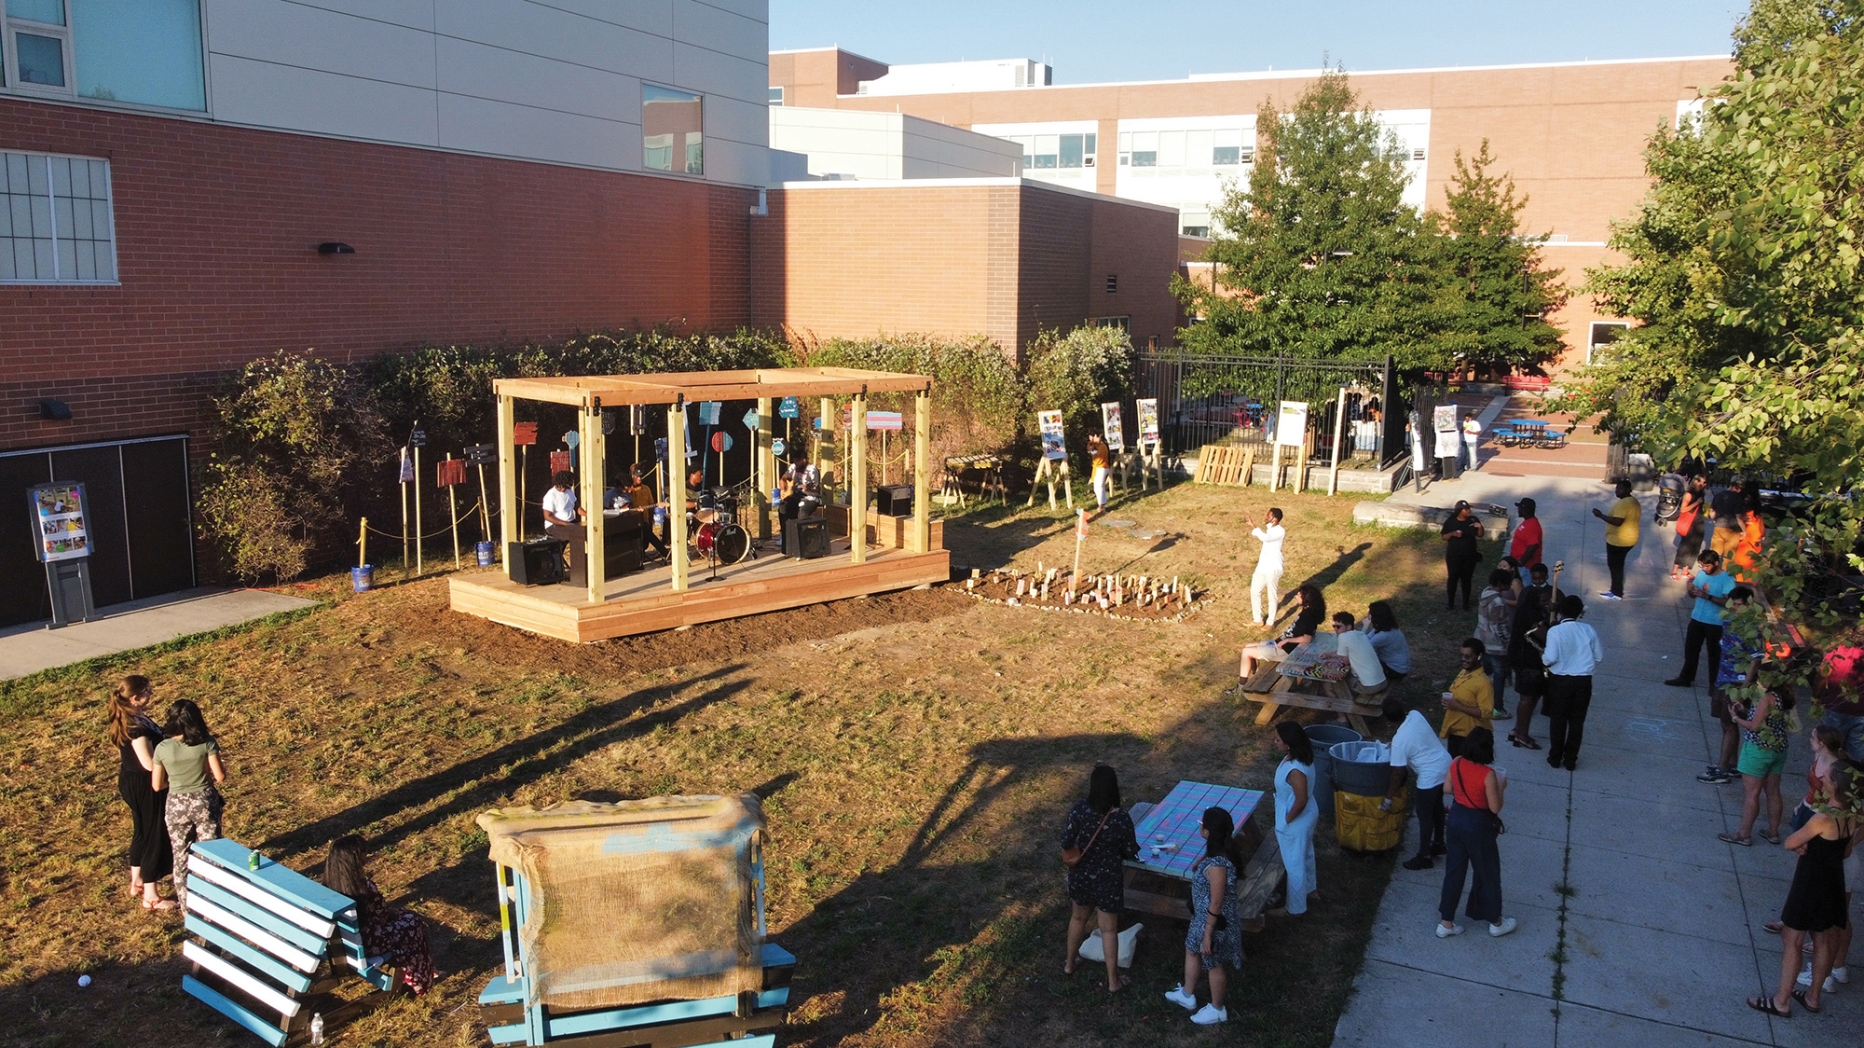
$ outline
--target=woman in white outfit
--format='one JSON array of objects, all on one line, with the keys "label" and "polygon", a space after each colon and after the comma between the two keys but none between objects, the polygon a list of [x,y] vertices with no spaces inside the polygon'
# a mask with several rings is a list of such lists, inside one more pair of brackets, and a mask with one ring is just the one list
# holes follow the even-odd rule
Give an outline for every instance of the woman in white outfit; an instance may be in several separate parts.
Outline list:
[{"label": "woman in white outfit", "polygon": [[[1262,527],[1252,527],[1251,535],[1262,544],[1251,585],[1252,621],[1265,625],[1273,625],[1279,606],[1279,582],[1284,571],[1283,548],[1285,530],[1282,525],[1283,513],[1279,508],[1270,508],[1265,516]],[[1263,610],[1262,595],[1265,589],[1267,594],[1267,613]],[[1245,522],[1253,525],[1253,521],[1245,515]]]},{"label": "woman in white outfit", "polygon": [[1273,913],[1297,916],[1306,912],[1310,896],[1318,891],[1313,836],[1319,812],[1311,799],[1310,786],[1313,780],[1313,745],[1302,729],[1292,721],[1281,721],[1276,726],[1276,747],[1285,755],[1275,774],[1275,829],[1287,879],[1286,902],[1284,908]]}]

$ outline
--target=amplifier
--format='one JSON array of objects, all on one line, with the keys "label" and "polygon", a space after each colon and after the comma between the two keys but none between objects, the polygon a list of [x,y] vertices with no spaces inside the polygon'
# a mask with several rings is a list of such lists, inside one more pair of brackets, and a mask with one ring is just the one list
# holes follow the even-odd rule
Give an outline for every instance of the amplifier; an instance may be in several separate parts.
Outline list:
[{"label": "amplifier", "polygon": [[511,580],[525,586],[559,583],[565,576],[563,553],[566,543],[557,539],[544,538],[521,543],[515,542],[508,544],[506,560]]},{"label": "amplifier", "polygon": [[914,486],[909,484],[877,487],[877,510],[881,515],[895,516],[911,516],[913,512]]},{"label": "amplifier", "polygon": [[820,516],[788,519],[783,522],[783,556],[798,559],[815,559],[827,556],[829,551],[829,539],[826,519]]}]

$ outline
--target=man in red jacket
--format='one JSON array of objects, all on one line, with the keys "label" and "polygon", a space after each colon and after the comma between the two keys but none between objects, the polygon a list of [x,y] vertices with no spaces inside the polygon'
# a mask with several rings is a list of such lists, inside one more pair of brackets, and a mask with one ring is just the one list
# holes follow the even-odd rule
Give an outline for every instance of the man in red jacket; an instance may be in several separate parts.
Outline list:
[{"label": "man in red jacket", "polygon": [[1530,570],[1542,562],[1543,550],[1543,537],[1542,526],[1536,517],[1537,509],[1536,501],[1530,497],[1524,497],[1517,502],[1516,506],[1521,518],[1514,530],[1510,546],[1510,556],[1519,564],[1519,571],[1524,585],[1531,585]]}]

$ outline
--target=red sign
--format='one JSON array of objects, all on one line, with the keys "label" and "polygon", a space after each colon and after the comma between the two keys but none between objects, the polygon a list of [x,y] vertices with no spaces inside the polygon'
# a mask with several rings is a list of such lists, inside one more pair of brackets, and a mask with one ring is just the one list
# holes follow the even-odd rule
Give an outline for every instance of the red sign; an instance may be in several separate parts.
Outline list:
[{"label": "red sign", "polygon": [[533,445],[537,443],[538,437],[538,422],[514,422],[514,445]]},{"label": "red sign", "polygon": [[436,462],[436,487],[446,487],[465,483],[467,478],[467,462],[463,459],[452,459]]},{"label": "red sign", "polygon": [[572,454],[566,450],[558,450],[550,452],[550,469],[552,474],[571,470],[572,462]]},{"label": "red sign", "polygon": [[713,434],[711,440],[711,446],[714,451],[722,454],[733,446],[733,440],[729,434],[720,431]]}]

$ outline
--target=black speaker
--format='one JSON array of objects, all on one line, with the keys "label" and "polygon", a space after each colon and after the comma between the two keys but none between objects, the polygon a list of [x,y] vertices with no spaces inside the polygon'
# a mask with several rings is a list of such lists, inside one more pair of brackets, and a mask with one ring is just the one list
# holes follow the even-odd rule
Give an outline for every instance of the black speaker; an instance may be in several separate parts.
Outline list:
[{"label": "black speaker", "polygon": [[645,545],[644,517],[638,510],[605,511],[605,580],[637,572],[642,569]]},{"label": "black speaker", "polygon": [[799,559],[815,559],[827,556],[829,551],[829,541],[827,521],[823,516],[787,519],[783,523],[783,556]]},{"label": "black speaker", "polygon": [[564,564],[563,553],[566,543],[561,540],[545,538],[522,543],[508,543],[506,558],[511,580],[521,585],[530,586],[557,583],[564,579]]},{"label": "black speaker", "polygon": [[876,489],[877,495],[877,509],[880,514],[891,516],[911,516],[913,512],[914,486],[910,484],[883,486]]}]

